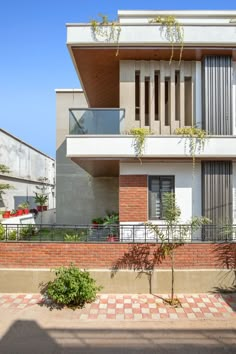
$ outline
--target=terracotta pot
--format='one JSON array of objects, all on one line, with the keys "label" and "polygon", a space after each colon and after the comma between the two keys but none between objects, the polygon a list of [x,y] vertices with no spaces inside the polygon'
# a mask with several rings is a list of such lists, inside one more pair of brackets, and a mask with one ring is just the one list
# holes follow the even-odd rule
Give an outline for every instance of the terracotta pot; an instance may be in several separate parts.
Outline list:
[{"label": "terracotta pot", "polygon": [[4,217],[2,218],[9,218],[10,216],[10,211],[5,211],[2,216]]},{"label": "terracotta pot", "polygon": [[24,214],[24,210],[21,209],[17,210],[17,214],[16,212],[17,216],[20,216]]},{"label": "terracotta pot", "polygon": [[37,206],[37,209],[39,212],[46,211],[48,207],[46,206],[39,206],[41,205]]},{"label": "terracotta pot", "polygon": [[117,237],[114,235],[108,235],[107,240],[109,242],[116,242],[117,241]]}]

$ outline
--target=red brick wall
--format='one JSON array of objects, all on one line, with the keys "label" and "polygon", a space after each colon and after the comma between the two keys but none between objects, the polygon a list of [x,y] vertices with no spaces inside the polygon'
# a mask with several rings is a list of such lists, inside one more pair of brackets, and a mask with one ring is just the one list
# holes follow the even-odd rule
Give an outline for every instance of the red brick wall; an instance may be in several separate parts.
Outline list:
[{"label": "red brick wall", "polygon": [[[114,267],[131,269],[140,266],[147,267],[152,264],[153,254],[159,247],[152,244],[121,244],[117,243],[103,244],[74,244],[52,243],[13,243],[0,243],[0,268],[50,268],[64,265],[68,265],[72,262],[83,268],[91,269],[98,268],[110,268]],[[176,249],[175,263],[177,269],[187,269],[232,268],[236,266],[236,244],[187,244]],[[169,268],[170,264],[169,256],[161,263],[156,265],[157,268]]]},{"label": "red brick wall", "polygon": [[130,222],[134,221],[143,222],[148,220],[147,193],[147,175],[121,175],[119,179],[119,217],[121,222]]}]

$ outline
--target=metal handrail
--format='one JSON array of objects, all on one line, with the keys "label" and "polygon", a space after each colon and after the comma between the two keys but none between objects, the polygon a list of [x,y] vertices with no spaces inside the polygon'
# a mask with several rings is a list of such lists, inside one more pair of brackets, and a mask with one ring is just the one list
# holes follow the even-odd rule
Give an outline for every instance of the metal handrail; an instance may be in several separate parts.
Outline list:
[{"label": "metal handrail", "polygon": [[155,225],[156,231],[146,224],[123,224],[121,223],[112,225],[94,224],[67,225],[65,224],[56,225],[42,224],[14,224],[2,225],[3,228],[0,229],[0,242],[55,242],[78,243],[109,243],[113,242],[120,243],[160,243],[164,242],[175,243],[218,243],[222,242],[231,243],[236,243],[236,224],[216,225],[202,225],[199,229],[195,229],[189,224],[179,224],[174,226],[170,229],[167,224]]}]

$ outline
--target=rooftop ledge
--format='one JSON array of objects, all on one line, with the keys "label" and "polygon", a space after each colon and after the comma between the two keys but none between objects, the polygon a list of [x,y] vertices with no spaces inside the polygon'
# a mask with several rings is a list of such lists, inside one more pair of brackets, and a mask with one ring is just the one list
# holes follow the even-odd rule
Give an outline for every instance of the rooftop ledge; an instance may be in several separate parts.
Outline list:
[{"label": "rooftop ledge", "polygon": [[[67,157],[73,158],[74,157],[81,159],[114,159],[118,160],[124,158],[134,158],[136,155],[134,144],[134,137],[131,135],[71,135],[66,137],[67,153]],[[150,135],[146,137],[142,158],[182,158],[191,157],[190,148],[190,138],[175,135],[167,136]],[[209,136],[206,138],[204,148],[198,151],[199,146],[197,142],[196,158],[236,158],[236,136]]]},{"label": "rooftop ledge", "polygon": [[[194,46],[231,46],[235,47],[236,33],[236,23],[230,23],[230,20],[236,19],[236,13],[231,18],[223,19],[207,19],[203,20],[196,18],[194,20],[190,19],[180,19],[179,22],[184,26],[184,45],[187,46],[193,45]],[[159,25],[148,23],[150,19],[143,19],[138,22],[132,21],[120,23],[121,29],[119,40],[119,46],[126,45],[134,46],[136,45],[147,46],[152,44],[164,46],[170,44],[164,37]],[[91,26],[88,22],[87,24],[67,24],[67,42],[68,46],[97,46],[101,45],[106,46],[117,45],[115,42],[108,42],[102,37],[94,36]]]}]

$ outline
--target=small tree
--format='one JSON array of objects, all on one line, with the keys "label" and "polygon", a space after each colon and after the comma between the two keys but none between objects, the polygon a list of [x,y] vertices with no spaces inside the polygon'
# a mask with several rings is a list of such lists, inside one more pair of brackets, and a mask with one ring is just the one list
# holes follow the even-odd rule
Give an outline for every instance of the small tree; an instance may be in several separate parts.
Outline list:
[{"label": "small tree", "polygon": [[38,180],[40,183],[40,185],[36,186],[37,192],[37,194],[35,191],[35,194],[41,195],[45,195],[48,196],[48,190],[50,185],[49,180],[47,177],[39,177]]},{"label": "small tree", "polygon": [[[47,205],[49,192],[48,190],[50,185],[49,180],[47,177],[39,177],[38,180],[40,183],[40,185],[36,186],[37,191],[33,192],[35,193],[35,198],[34,196],[35,203],[39,205],[41,207],[40,210],[41,212],[43,208],[43,206]],[[41,225],[42,223],[42,212],[41,214]]]},{"label": "small tree", "polygon": [[[0,199],[2,202],[2,195],[5,194],[5,191],[10,189],[13,187],[10,184],[6,183],[0,183]],[[0,174],[6,174],[10,173],[10,169],[6,166],[2,164],[0,164]]]},{"label": "small tree", "polygon": [[160,259],[164,259],[168,256],[170,256],[171,262],[171,295],[170,300],[166,300],[173,306],[177,305],[180,303],[178,299],[174,297],[175,291],[175,250],[179,247],[183,245],[183,241],[188,237],[189,233],[196,231],[201,227],[201,225],[210,223],[210,220],[205,217],[195,217],[191,219],[189,225],[180,225],[181,210],[176,202],[175,193],[164,193],[163,198],[163,216],[165,220],[166,226],[164,229],[159,227],[158,225],[154,225],[151,223],[147,223],[149,230],[153,231],[157,238],[161,241],[159,252]]}]

